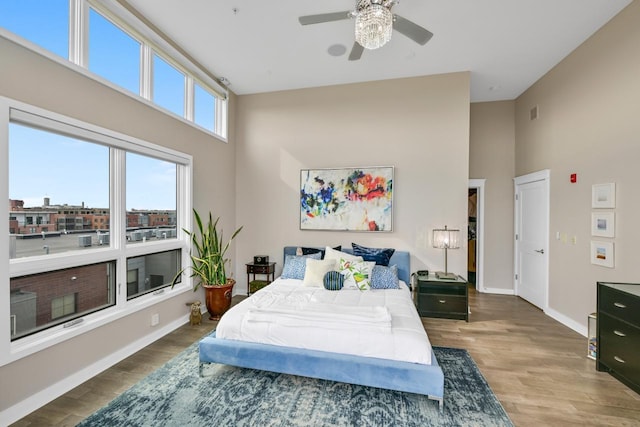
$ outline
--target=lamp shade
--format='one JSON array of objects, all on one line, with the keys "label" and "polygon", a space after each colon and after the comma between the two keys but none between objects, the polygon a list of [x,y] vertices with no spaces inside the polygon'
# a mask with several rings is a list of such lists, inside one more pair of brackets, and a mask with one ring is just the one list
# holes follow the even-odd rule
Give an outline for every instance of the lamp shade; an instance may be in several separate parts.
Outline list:
[{"label": "lamp shade", "polygon": [[441,249],[455,249],[460,248],[460,230],[456,229],[448,229],[446,225],[444,229],[433,229],[433,247]]}]

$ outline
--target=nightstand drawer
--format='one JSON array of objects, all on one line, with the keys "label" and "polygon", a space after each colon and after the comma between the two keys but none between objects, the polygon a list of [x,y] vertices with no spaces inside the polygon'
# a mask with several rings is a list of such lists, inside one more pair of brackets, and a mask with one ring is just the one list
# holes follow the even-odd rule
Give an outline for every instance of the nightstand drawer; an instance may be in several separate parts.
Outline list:
[{"label": "nightstand drawer", "polygon": [[418,296],[420,311],[435,313],[447,313],[466,314],[467,308],[467,301],[465,297],[461,296],[437,294],[422,294]]}]

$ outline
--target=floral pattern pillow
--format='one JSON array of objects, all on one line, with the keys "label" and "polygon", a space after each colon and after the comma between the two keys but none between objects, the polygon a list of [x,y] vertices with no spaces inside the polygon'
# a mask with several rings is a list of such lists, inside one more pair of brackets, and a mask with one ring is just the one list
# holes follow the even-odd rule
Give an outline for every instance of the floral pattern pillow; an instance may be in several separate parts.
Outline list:
[{"label": "floral pattern pillow", "polygon": [[371,275],[373,267],[375,266],[375,262],[371,262],[341,258],[339,268],[341,274],[345,277],[344,284],[344,288],[357,288],[361,290],[369,290],[370,288]]}]

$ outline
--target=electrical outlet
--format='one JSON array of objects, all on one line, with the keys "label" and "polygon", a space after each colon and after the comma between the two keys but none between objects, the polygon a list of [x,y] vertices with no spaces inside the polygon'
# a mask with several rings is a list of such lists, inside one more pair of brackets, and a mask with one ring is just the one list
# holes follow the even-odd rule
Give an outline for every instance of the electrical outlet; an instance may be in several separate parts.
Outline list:
[{"label": "electrical outlet", "polygon": [[159,314],[156,313],[151,316],[151,326],[155,326],[159,324]]}]

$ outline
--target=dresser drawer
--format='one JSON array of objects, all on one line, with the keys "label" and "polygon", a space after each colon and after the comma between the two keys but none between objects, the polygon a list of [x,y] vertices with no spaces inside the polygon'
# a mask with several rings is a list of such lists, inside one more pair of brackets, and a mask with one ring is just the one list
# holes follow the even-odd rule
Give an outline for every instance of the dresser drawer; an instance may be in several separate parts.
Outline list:
[{"label": "dresser drawer", "polygon": [[640,298],[625,292],[605,286],[599,286],[598,311],[601,312],[606,313],[615,317],[624,319],[629,323],[640,326]]},{"label": "dresser drawer", "polygon": [[467,310],[467,301],[464,296],[460,296],[437,294],[419,294],[419,302],[420,310],[423,311],[435,313],[451,313],[466,314]]},{"label": "dresser drawer", "polygon": [[600,334],[599,348],[600,363],[604,364],[610,369],[616,372],[637,384],[640,384],[640,338],[640,329],[616,318],[610,316],[602,312],[598,318]]}]

